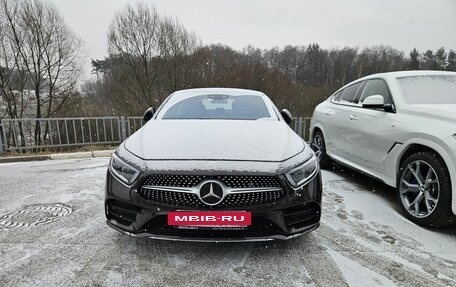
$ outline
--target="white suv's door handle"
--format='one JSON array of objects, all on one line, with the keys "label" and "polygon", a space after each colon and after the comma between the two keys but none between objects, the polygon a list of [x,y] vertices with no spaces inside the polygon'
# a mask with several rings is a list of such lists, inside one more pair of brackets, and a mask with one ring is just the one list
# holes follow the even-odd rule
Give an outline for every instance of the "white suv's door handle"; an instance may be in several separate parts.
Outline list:
[{"label": "white suv's door handle", "polygon": [[355,115],[350,115],[349,118],[351,120],[356,120],[359,118]]},{"label": "white suv's door handle", "polygon": [[330,110],[328,110],[324,113],[328,116],[335,114],[334,113],[334,111]]}]

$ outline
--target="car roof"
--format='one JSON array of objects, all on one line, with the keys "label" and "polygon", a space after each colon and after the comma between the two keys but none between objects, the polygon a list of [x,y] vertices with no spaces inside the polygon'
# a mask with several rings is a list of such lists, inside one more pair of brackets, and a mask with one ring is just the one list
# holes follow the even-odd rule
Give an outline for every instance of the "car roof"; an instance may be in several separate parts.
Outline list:
[{"label": "car roof", "polygon": [[349,86],[364,81],[371,79],[383,78],[384,79],[395,79],[403,77],[414,76],[437,75],[449,75],[456,76],[456,72],[447,71],[433,70],[410,70],[406,71],[399,71],[380,73],[372,74],[352,81],[345,85],[340,88],[332,94],[335,94]]},{"label": "car roof", "polygon": [[172,97],[179,100],[195,96],[202,95],[217,94],[234,96],[249,95],[265,96],[265,94],[261,92],[253,90],[244,89],[230,88],[195,88],[197,89],[192,89],[180,90],[173,93]]},{"label": "car roof", "polygon": [[400,71],[381,73],[374,74],[358,79],[360,80],[364,80],[368,79],[381,77],[384,78],[397,78],[411,76],[415,76],[436,75],[455,75],[456,77],[456,72],[445,71],[427,70],[410,70],[408,71]]}]

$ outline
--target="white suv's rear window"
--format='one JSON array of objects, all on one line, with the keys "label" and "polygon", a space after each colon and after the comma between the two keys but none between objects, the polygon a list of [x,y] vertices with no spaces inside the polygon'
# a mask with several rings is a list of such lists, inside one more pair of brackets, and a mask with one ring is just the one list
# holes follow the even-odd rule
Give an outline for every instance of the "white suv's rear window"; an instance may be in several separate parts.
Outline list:
[{"label": "white suv's rear window", "polygon": [[452,75],[424,75],[422,76],[409,76],[397,78],[403,95],[404,101],[409,104],[456,104],[456,76]]}]

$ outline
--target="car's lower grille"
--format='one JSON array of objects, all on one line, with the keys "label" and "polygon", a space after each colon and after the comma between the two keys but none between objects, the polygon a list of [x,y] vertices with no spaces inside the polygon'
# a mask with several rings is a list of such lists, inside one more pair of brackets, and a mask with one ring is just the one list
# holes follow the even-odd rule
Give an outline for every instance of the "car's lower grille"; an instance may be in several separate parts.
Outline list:
[{"label": "car's lower grille", "polygon": [[304,204],[299,205],[289,208],[282,210],[285,223],[289,229],[299,229],[319,222],[321,214],[319,205],[315,203],[310,203]]},{"label": "car's lower grille", "polygon": [[259,217],[252,217],[252,224],[244,229],[220,230],[209,228],[201,228],[195,229],[183,228],[179,228],[172,226],[168,226],[166,216],[157,216],[157,217],[148,222],[139,232],[148,232],[155,235],[191,237],[196,238],[234,238],[257,237],[264,237],[276,235],[283,235],[283,231],[275,224],[267,218]]},{"label": "car's lower grille", "polygon": [[249,188],[272,187],[282,187],[275,176],[257,176],[239,175],[241,176],[231,175],[208,176],[192,175],[173,175],[153,174],[146,178],[142,185],[154,185],[158,186],[181,187],[194,187],[200,182],[205,179],[211,179],[218,180],[222,182],[226,185],[231,188]]},{"label": "car's lower grille", "polygon": [[129,226],[130,225],[134,222],[136,221],[136,217],[138,212],[139,212],[139,208],[133,205],[125,203],[118,201],[110,200],[109,202],[108,200],[106,207],[106,211],[108,219],[113,219],[120,223],[121,224]]}]

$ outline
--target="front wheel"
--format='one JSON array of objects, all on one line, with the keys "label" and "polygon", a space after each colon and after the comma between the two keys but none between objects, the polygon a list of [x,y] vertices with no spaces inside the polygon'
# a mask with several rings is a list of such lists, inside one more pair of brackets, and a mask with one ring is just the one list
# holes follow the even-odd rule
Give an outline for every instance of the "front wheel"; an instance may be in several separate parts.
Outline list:
[{"label": "front wheel", "polygon": [[407,218],[419,225],[428,226],[448,226],[455,223],[455,217],[452,212],[451,207],[452,198],[451,187],[451,179],[447,168],[444,162],[439,156],[432,152],[419,152],[409,156],[402,164],[398,175],[397,186],[397,195],[402,209]]},{"label": "front wheel", "polygon": [[311,147],[314,151],[320,163],[320,167],[323,169],[327,169],[331,168],[333,164],[331,160],[327,155],[326,152],[326,148],[325,141],[323,135],[321,131],[317,130],[318,131],[315,131],[312,138]]}]

